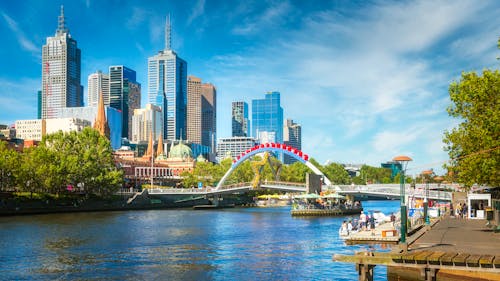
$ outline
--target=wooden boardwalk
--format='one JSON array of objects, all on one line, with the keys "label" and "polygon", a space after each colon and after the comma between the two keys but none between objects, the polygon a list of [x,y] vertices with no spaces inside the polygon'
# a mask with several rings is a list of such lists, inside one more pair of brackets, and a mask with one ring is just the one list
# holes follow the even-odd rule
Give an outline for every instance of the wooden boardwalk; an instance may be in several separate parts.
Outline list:
[{"label": "wooden boardwalk", "polygon": [[429,230],[423,229],[421,235],[409,240],[409,247],[407,252],[401,253],[396,250],[390,253],[377,253],[369,252],[359,253],[353,256],[335,255],[332,260],[356,263],[360,280],[373,280],[373,266],[382,265],[417,269],[421,271],[422,280],[435,280],[439,271],[463,272],[463,274],[490,274],[486,280],[500,280],[500,234],[494,232],[487,228],[485,220],[466,220],[447,217],[437,223]]}]

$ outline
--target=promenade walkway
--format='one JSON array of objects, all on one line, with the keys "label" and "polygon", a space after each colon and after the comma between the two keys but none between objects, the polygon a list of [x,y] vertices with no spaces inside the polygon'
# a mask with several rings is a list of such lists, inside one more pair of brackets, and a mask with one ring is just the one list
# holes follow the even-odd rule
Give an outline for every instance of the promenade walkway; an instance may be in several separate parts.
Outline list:
[{"label": "promenade walkway", "polygon": [[500,233],[496,233],[486,226],[487,221],[480,219],[460,219],[452,217],[444,217],[440,222],[435,225],[427,232],[412,243],[409,248],[409,251],[424,250],[451,252],[459,252],[480,255],[500,255]]}]

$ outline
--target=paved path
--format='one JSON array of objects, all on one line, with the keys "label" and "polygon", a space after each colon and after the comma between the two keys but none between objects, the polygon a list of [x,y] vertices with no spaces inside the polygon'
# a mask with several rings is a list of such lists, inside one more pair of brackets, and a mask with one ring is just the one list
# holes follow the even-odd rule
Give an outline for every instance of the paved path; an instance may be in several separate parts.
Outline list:
[{"label": "paved path", "polygon": [[426,250],[450,252],[461,252],[465,253],[483,255],[487,254],[492,255],[500,255],[500,233],[496,233],[486,226],[487,221],[478,219],[472,220],[458,219],[451,217],[446,217],[432,227],[432,229],[419,238],[410,246],[409,250]]}]

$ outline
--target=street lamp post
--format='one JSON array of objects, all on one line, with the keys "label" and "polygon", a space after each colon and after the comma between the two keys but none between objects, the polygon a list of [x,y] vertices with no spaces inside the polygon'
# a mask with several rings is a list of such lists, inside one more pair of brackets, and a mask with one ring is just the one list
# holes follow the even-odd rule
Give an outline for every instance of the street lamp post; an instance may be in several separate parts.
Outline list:
[{"label": "street lamp post", "polygon": [[402,156],[397,156],[393,158],[393,162],[394,161],[401,165],[400,176],[400,199],[401,219],[400,242],[400,246],[402,250],[406,252],[407,250],[406,233],[407,235],[407,207],[405,201],[405,173],[406,167],[409,161],[413,161],[410,157],[401,155]]},{"label": "street lamp post", "polygon": [[433,171],[431,170],[427,170],[422,172],[422,175],[425,181],[425,186],[424,205],[424,217],[425,223],[427,226],[430,225],[430,220],[428,212],[429,203],[428,205],[429,189],[429,176],[432,175]]}]

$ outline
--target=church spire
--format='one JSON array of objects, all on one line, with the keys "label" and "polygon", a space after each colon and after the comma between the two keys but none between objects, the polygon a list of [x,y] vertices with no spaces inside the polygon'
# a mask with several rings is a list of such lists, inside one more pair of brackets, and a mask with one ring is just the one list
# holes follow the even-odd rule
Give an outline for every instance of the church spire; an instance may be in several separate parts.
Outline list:
[{"label": "church spire", "polygon": [[171,50],[171,27],[170,14],[166,17],[165,34],[165,50]]},{"label": "church spire", "polygon": [[150,133],[149,140],[147,150],[143,157],[147,158],[152,157],[154,157],[153,152],[153,144],[154,146],[153,138],[153,134],[152,129]]},{"label": "church spire", "polygon": [[69,33],[69,30],[66,28],[65,23],[64,8],[62,4],[61,6],[60,15],[58,18],[58,25],[57,34],[59,35],[65,33]]},{"label": "church spire", "polygon": [[98,106],[97,115],[94,124],[94,129],[98,130],[101,135],[106,136],[109,140],[110,138],[110,129],[108,123],[106,119],[104,103],[102,91],[101,90],[99,97],[99,102]]},{"label": "church spire", "polygon": [[157,150],[156,157],[159,157],[164,154],[163,142],[163,138],[161,133],[160,133],[158,141],[158,146]]}]

